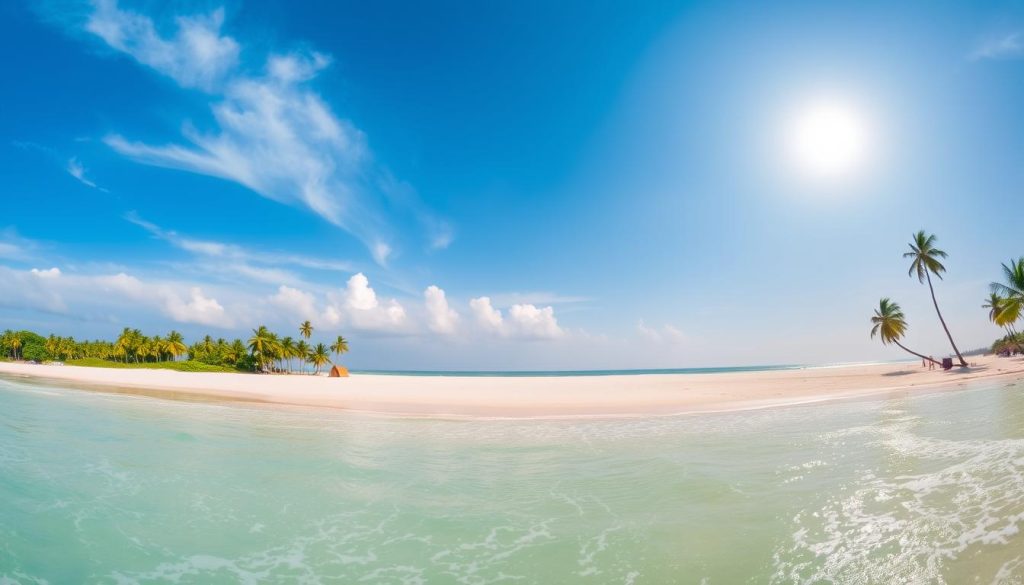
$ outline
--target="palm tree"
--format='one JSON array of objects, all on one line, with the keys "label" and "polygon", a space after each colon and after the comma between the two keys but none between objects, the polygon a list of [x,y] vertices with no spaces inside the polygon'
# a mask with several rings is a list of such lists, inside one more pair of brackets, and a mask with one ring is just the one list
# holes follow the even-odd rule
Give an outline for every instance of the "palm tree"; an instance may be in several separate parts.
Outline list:
[{"label": "palm tree", "polygon": [[313,331],[313,327],[310,321],[307,320],[300,324],[299,331],[303,338],[307,340],[311,337]]},{"label": "palm tree", "polygon": [[291,360],[295,355],[295,342],[289,335],[280,340],[281,354],[287,365],[286,368],[289,373],[291,373]]},{"label": "palm tree", "polygon": [[271,334],[266,326],[262,325],[253,330],[253,334],[248,341],[248,346],[256,360],[257,365],[262,369],[266,366],[266,357],[270,348],[271,338]]},{"label": "palm tree", "polygon": [[340,358],[341,355],[349,351],[347,340],[343,336],[339,335],[336,340],[334,344],[330,346],[330,350],[336,354],[336,358]]},{"label": "palm tree", "polygon": [[19,353],[20,355],[20,359],[23,359],[23,354],[21,354],[22,342],[21,335],[15,332],[11,335],[10,344],[14,355],[14,359],[19,359]]},{"label": "palm tree", "polygon": [[905,351],[925,360],[941,365],[936,360],[913,351],[902,345],[899,341],[904,335],[907,329],[907,323],[899,305],[888,298],[882,298],[871,320],[872,324],[871,337],[880,336],[882,343],[887,345],[893,343]]},{"label": "palm tree", "polygon": [[157,335],[152,339],[152,352],[155,356],[158,361],[163,361],[163,356],[167,353],[166,348],[166,342],[161,336]]},{"label": "palm tree", "polygon": [[[295,346],[295,354],[301,361],[303,365],[308,361],[308,357],[310,352],[310,348],[305,340],[299,340]],[[304,366],[302,369],[304,370]]]},{"label": "palm tree", "polygon": [[182,334],[173,329],[168,335],[166,341],[167,352],[171,354],[173,360],[175,360],[179,357],[187,352],[187,348],[184,343]]},{"label": "palm tree", "polygon": [[328,363],[331,363],[329,357],[328,348],[323,343],[319,343],[311,349],[309,356],[309,361],[314,365],[316,374],[319,374],[322,366]]},{"label": "palm tree", "polygon": [[959,361],[961,367],[967,367],[967,363],[956,346],[939,309],[930,277],[932,273],[941,279],[941,273],[945,271],[945,268],[938,259],[947,257],[947,253],[933,246],[938,238],[933,234],[927,235],[923,229],[912,235],[912,242],[909,244],[911,251],[904,254],[903,257],[913,259],[907,276],[916,275],[921,283],[927,281],[935,308],[941,323]]},{"label": "palm tree", "polygon": [[1004,311],[1009,310],[1013,317],[1010,322],[1015,322],[1021,313],[1021,305],[1024,305],[1024,256],[1015,260],[1011,259],[1009,264],[1001,264],[1004,275],[1005,283],[994,282],[990,285],[993,293],[997,293],[1004,298]]},{"label": "palm tree", "polygon": [[223,358],[233,366],[237,366],[238,363],[246,353],[246,345],[239,339],[235,339],[231,344],[227,346]]},{"label": "palm tree", "polygon": [[991,292],[989,297],[981,308],[989,308],[989,320],[998,326],[1005,328],[1007,332],[1007,339],[1013,342],[1018,347],[1019,351],[1024,352],[1024,348],[1018,340],[1017,333],[1011,325],[1019,319],[1022,308],[1022,303],[1017,299],[1009,299],[1001,296],[995,292]]},{"label": "palm tree", "polygon": [[281,344],[277,334],[270,331],[268,338],[268,355],[271,359],[272,369],[274,363],[282,358]]}]

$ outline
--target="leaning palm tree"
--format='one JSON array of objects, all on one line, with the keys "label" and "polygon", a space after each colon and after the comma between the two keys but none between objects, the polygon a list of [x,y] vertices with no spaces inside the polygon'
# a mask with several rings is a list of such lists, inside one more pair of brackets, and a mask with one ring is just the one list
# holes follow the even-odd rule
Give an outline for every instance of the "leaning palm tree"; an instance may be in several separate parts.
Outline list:
[{"label": "leaning palm tree", "polygon": [[911,251],[904,254],[903,257],[913,259],[907,275],[912,276],[916,275],[921,283],[927,281],[933,302],[941,324],[962,367],[967,367],[967,363],[958,349],[940,312],[935,295],[930,275],[934,273],[937,277],[942,278],[941,274],[946,269],[938,259],[947,257],[947,253],[935,247],[936,235],[927,235],[923,229],[912,235],[912,240],[909,244]]},{"label": "leaning palm tree", "polygon": [[902,345],[899,341],[904,335],[907,329],[905,317],[899,305],[888,298],[882,298],[871,320],[872,325],[871,337],[880,336],[882,343],[887,345],[893,343],[905,351],[925,360],[941,365],[936,360],[913,351]]},{"label": "leaning palm tree", "polygon": [[307,320],[300,324],[299,329],[300,333],[304,339],[308,340],[311,336],[314,329],[310,321]]},{"label": "leaning palm tree", "polygon": [[328,348],[322,343],[317,343],[310,351],[308,358],[310,363],[314,365],[316,374],[319,374],[322,366],[330,362]]},{"label": "leaning palm tree", "polygon": [[341,355],[349,351],[347,340],[343,336],[339,335],[336,340],[334,344],[330,346],[330,350],[336,355],[336,358],[340,358]]}]

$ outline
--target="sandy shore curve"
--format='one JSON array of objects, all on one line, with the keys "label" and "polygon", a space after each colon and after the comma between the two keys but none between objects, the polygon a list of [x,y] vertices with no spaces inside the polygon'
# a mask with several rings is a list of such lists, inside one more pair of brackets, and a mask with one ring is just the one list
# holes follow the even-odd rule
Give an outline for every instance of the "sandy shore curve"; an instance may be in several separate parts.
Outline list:
[{"label": "sandy shore curve", "polygon": [[0,375],[57,381],[75,386],[178,399],[232,401],[341,409],[394,415],[534,418],[539,417],[664,415],[753,409],[932,389],[983,381],[1012,381],[1024,378],[1024,358],[972,357],[972,368],[929,371],[914,363],[864,365],[749,372],[541,377],[481,377],[354,374],[348,379],[298,375],[263,375],[224,373],[188,373],[165,370],[115,369],[0,362]]}]

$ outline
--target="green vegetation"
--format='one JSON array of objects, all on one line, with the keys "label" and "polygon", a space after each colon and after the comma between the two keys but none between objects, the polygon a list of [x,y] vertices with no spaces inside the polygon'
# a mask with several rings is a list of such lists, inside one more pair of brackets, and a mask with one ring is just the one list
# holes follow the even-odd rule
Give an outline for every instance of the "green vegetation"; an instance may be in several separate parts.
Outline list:
[{"label": "green vegetation", "polygon": [[1021,317],[1024,307],[1024,256],[1001,265],[1004,277],[1004,282],[994,282],[990,285],[991,289],[990,296],[982,307],[989,309],[989,320],[1006,330],[1006,336],[993,343],[992,350],[996,353],[1011,352],[1015,351],[1024,353],[1024,334],[1015,330],[1014,325]]},{"label": "green vegetation", "polygon": [[186,372],[236,372],[236,368],[212,365],[193,360],[179,361],[131,363],[118,362],[96,358],[79,358],[66,361],[68,365],[122,369],[165,369]]},{"label": "green vegetation", "polygon": [[323,343],[318,343],[312,348],[306,340],[313,334],[313,326],[308,320],[298,327],[303,339],[295,343],[291,337],[280,338],[265,326],[257,327],[247,342],[237,339],[230,342],[222,338],[216,340],[207,335],[191,345],[186,345],[182,334],[172,330],[165,336],[146,336],[139,329],[124,328],[116,340],[77,341],[72,337],[49,336],[45,338],[31,331],[4,331],[0,336],[0,359],[35,361],[62,361],[70,364],[96,367],[166,369],[195,372],[255,371],[270,373],[305,371],[304,364],[311,364],[318,374],[325,364],[332,363],[329,357],[330,350],[339,356],[348,351],[348,342],[341,335],[329,348]]}]

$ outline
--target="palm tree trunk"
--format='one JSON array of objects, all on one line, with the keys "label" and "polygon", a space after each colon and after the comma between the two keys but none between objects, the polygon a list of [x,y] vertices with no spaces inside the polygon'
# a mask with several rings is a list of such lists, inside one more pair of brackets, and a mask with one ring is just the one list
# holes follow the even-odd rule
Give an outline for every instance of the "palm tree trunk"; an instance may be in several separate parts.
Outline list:
[{"label": "palm tree trunk", "polygon": [[967,367],[968,365],[956,346],[939,309],[930,277],[930,271],[925,271],[927,278],[932,300],[941,323],[959,361],[961,367]]},{"label": "palm tree trunk", "polygon": [[913,351],[899,343],[899,342],[894,340],[893,342],[899,347],[905,351],[925,360],[929,361],[936,364],[936,365],[941,366],[941,363],[936,360]]}]

